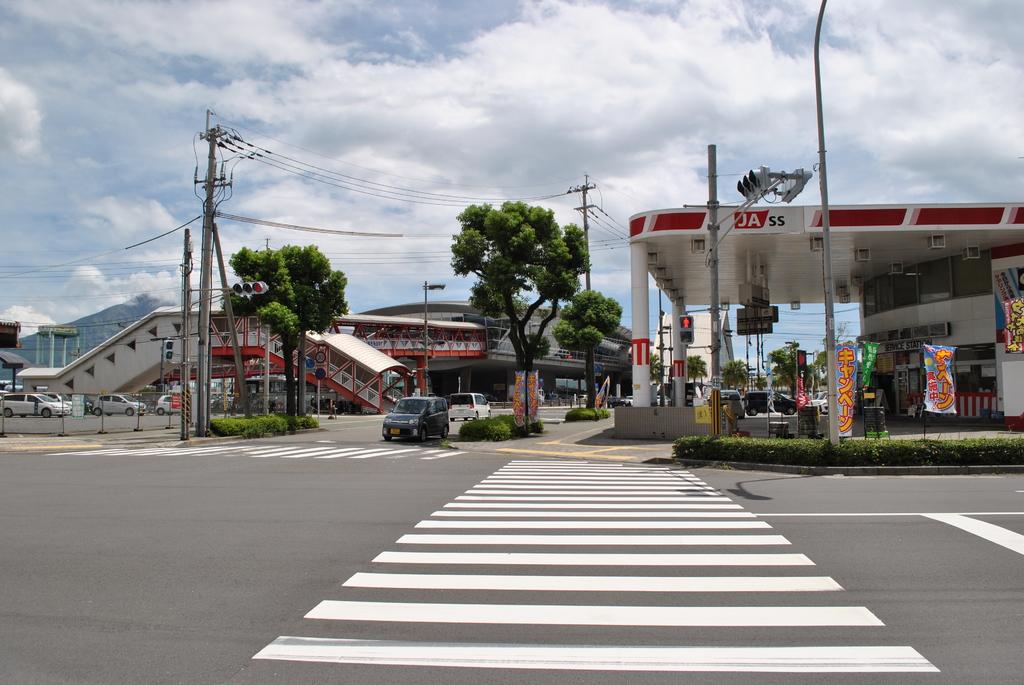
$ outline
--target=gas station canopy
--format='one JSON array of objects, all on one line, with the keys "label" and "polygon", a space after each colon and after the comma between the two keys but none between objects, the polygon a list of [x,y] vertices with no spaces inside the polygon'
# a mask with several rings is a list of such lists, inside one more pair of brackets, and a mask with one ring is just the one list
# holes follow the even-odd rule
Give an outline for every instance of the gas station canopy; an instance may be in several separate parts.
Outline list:
[{"label": "gas station canopy", "polygon": [[[879,205],[831,206],[830,215],[832,267],[838,295],[845,285],[849,297],[858,299],[860,283],[872,277],[909,267],[916,263],[951,255],[977,255],[978,251],[1024,241],[1024,204],[972,204],[968,205]],[[824,302],[822,266],[822,220],[820,207],[771,206],[750,208],[734,216],[733,208],[719,208],[719,267],[722,303],[741,304],[740,288],[743,283],[759,283],[768,287],[771,303]],[[706,264],[709,248],[708,211],[701,208],[651,210],[633,215],[628,222],[632,244],[642,243],[647,249],[647,271],[671,300],[690,306],[709,303],[710,281]]]}]

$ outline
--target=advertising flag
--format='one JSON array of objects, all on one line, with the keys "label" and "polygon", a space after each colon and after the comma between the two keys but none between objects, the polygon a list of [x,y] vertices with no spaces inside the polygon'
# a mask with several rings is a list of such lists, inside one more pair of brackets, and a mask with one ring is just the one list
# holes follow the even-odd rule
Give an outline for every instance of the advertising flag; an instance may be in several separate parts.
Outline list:
[{"label": "advertising flag", "polygon": [[599,409],[606,405],[608,394],[610,390],[610,376],[606,376],[596,395],[595,407]]},{"label": "advertising flag", "polygon": [[515,371],[515,384],[512,397],[513,411],[516,426],[520,427],[524,426],[525,422],[526,407],[523,396],[525,385],[525,372],[521,371]]},{"label": "advertising flag", "polygon": [[925,410],[932,413],[951,414],[956,414],[955,397],[955,383],[953,373],[953,364],[956,347],[942,346],[922,345],[922,351],[926,375]]},{"label": "advertising flag", "polygon": [[539,371],[530,371],[527,377],[528,407],[528,412],[531,423],[537,422],[539,401],[538,397],[539,375]]},{"label": "advertising flag", "polygon": [[1002,302],[1005,320],[1004,331],[1005,352],[1019,354],[1024,353],[1024,298],[1013,298]]},{"label": "advertising flag", "polygon": [[796,399],[797,410],[803,409],[809,402],[809,398],[806,393],[804,379],[807,373],[807,355],[806,351],[798,349],[796,353],[797,358]]},{"label": "advertising flag", "polygon": [[879,344],[874,342],[864,342],[862,345],[862,362],[861,369],[862,387],[866,388],[871,385],[871,378],[874,372]]},{"label": "advertising flag", "polygon": [[836,367],[835,371],[837,386],[837,414],[836,418],[840,437],[852,437],[853,433],[855,399],[857,372],[857,351],[855,345],[845,344],[836,347]]}]

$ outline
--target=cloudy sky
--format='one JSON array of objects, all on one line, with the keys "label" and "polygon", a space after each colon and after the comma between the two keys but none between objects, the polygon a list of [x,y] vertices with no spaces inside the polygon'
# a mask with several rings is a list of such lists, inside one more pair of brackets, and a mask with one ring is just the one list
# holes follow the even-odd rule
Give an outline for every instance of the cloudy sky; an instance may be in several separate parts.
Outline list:
[{"label": "cloudy sky", "polygon": [[[304,226],[404,234],[404,239],[327,236],[222,222],[226,250],[315,242],[349,278],[348,298],[353,311],[420,299],[423,279],[447,283],[446,299],[466,298],[470,283],[451,274],[449,246],[461,205],[485,199],[553,197],[535,202],[552,208],[561,223],[579,222],[579,196],[563,194],[590,174],[601,210],[592,228],[595,287],[629,307],[628,250],[622,227],[633,212],[706,202],[706,145],[717,143],[720,174],[729,175],[763,164],[782,169],[813,166],[817,159],[812,56],[817,0],[557,1],[276,2],[265,0],[118,2],[103,0],[7,0],[0,7],[0,243],[0,318],[21,320],[29,332],[39,323],[68,321],[145,292],[174,303],[180,285],[181,231],[137,248],[123,249],[187,222],[202,211],[192,183],[205,151],[199,136],[210,108],[214,122],[274,154],[269,159],[233,161],[233,194],[221,211]],[[1024,58],[1019,41],[1020,0],[835,0],[827,9],[822,54],[832,203],[974,202],[1019,200],[1024,179]],[[823,328],[818,307],[785,314],[775,342],[798,337],[811,349],[820,348]],[[840,319],[857,333],[856,308],[839,305]],[[819,202],[814,183],[796,204]],[[728,176],[720,184],[723,200],[735,201]]]}]

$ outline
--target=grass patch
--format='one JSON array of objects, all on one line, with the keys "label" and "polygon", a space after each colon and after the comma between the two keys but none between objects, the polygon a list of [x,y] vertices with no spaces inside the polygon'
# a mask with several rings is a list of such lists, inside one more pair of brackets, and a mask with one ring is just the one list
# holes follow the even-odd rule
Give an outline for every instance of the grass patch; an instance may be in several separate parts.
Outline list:
[{"label": "grass patch", "polygon": [[281,435],[298,430],[310,428],[316,428],[320,425],[315,418],[307,416],[291,416],[278,414],[263,416],[256,416],[248,418],[220,418],[211,419],[211,429],[214,434],[220,436],[238,436],[246,438],[258,438],[267,435]]},{"label": "grass patch", "polygon": [[565,422],[579,421],[583,421],[587,420],[594,421],[611,417],[611,411],[607,409],[603,409],[579,407],[570,410],[565,414]]},{"label": "grass patch", "polygon": [[835,446],[825,440],[799,439],[786,440],[758,438],[716,438],[705,436],[691,436],[678,439],[674,444],[674,458],[806,466],[936,466],[1011,465],[1024,464],[1024,439],[906,440],[846,440]]}]

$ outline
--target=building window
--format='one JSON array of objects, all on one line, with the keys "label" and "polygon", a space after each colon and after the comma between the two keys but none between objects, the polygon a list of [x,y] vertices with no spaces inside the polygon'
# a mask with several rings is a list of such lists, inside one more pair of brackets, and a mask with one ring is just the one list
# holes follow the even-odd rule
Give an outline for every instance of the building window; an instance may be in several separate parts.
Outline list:
[{"label": "building window", "polygon": [[899,274],[891,277],[894,308],[918,304],[917,284],[917,275]]},{"label": "building window", "polygon": [[983,250],[979,259],[966,260],[956,257],[951,258],[954,295],[958,297],[987,294],[992,293],[992,279],[990,250]]},{"label": "building window", "polygon": [[864,312],[865,316],[870,316],[876,313],[876,286],[875,279],[869,279],[864,283],[863,292],[863,298]]},{"label": "building window", "polygon": [[875,279],[876,285],[876,308],[878,312],[890,311],[894,306],[893,301],[892,278],[888,274]]},{"label": "building window", "polygon": [[917,265],[916,270],[918,274],[920,301],[923,304],[950,299],[952,294],[949,257],[927,262]]}]

